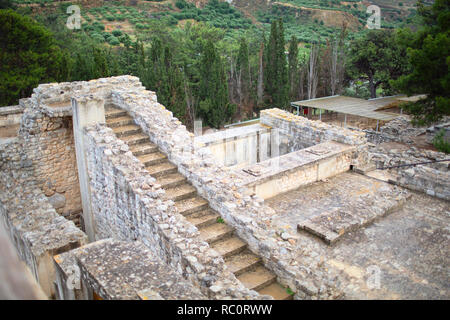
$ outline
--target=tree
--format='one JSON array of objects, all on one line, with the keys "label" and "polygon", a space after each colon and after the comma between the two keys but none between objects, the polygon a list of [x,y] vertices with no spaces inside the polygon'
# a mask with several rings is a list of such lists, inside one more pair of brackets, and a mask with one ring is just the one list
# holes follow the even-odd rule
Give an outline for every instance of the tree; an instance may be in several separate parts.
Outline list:
[{"label": "tree", "polygon": [[1,68],[0,75],[0,105],[8,105],[17,103],[18,99],[30,96],[33,88],[37,87],[41,83],[52,82],[64,80],[67,76],[67,60],[55,42],[50,32],[45,28],[28,17],[23,16],[11,10],[0,10],[0,64]]},{"label": "tree", "polygon": [[397,39],[397,33],[392,30],[369,30],[363,37],[356,39],[351,43],[349,56],[348,71],[353,79],[361,79],[368,82],[369,90],[372,98],[376,98],[377,88],[381,86],[388,93],[392,93],[392,88],[390,84],[390,80],[394,80],[408,72],[408,64],[406,56],[406,48],[398,44]]},{"label": "tree", "polygon": [[199,91],[199,114],[208,125],[218,128],[226,121],[230,119],[236,108],[236,106],[229,103],[227,82],[224,68],[221,57],[218,53],[216,48],[211,40],[208,40],[204,46],[201,54]]},{"label": "tree", "polygon": [[425,6],[419,0],[418,11],[422,18],[424,23],[424,28],[418,31],[414,41],[409,41],[408,56],[413,71],[408,74],[401,76],[397,81],[393,81],[393,85],[401,91],[410,95],[416,93],[422,94],[427,94],[427,98],[409,106],[409,111],[415,115],[416,120],[427,123],[437,120],[443,115],[450,115],[450,4],[450,0],[436,0],[432,6]]},{"label": "tree", "polygon": [[285,54],[285,50],[284,29],[282,20],[280,19],[272,22],[271,31],[266,49],[266,59],[265,64],[266,68],[264,71],[266,93],[269,99],[268,103],[280,108],[284,108],[288,106],[289,100],[288,73],[287,66],[287,62]]},{"label": "tree", "polygon": [[299,73],[298,62],[298,39],[295,37],[293,35],[289,43],[288,65],[289,75],[289,96],[291,100],[295,100],[298,96],[298,79]]},{"label": "tree", "polygon": [[316,98],[318,82],[319,78],[318,73],[319,75],[319,66],[318,62],[320,53],[320,45],[318,44],[313,44],[311,50],[309,58],[308,72],[307,76],[308,84],[308,99],[312,99]]},{"label": "tree", "polygon": [[241,38],[240,43],[239,51],[236,63],[236,73],[238,80],[239,104],[241,109],[242,105],[248,105],[250,101],[251,79],[249,56],[248,44],[245,38]]},{"label": "tree", "polygon": [[330,53],[328,61],[329,63],[329,77],[330,83],[331,95],[340,94],[343,88],[344,77],[345,71],[345,54],[344,41],[346,33],[346,24],[344,24],[339,37],[328,42]]}]

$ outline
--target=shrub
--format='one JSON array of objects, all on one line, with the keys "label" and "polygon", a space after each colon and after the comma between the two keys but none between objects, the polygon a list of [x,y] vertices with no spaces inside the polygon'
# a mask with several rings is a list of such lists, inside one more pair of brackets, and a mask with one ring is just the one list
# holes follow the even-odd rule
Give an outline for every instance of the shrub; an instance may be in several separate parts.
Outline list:
[{"label": "shrub", "polygon": [[119,45],[120,43],[120,41],[114,36],[110,36],[107,41],[109,41],[107,42],[111,45]]},{"label": "shrub", "polygon": [[121,30],[113,30],[112,33],[114,36],[119,37],[123,34]]},{"label": "shrub", "polygon": [[450,153],[450,144],[449,142],[445,140],[445,133],[446,133],[445,129],[441,129],[435,136],[433,140],[433,145],[441,152],[448,153],[446,154]]}]

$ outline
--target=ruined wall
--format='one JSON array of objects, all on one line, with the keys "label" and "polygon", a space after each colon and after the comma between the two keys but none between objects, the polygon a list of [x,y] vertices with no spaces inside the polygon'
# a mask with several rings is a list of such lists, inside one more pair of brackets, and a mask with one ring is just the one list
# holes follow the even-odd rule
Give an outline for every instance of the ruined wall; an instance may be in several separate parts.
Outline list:
[{"label": "ruined wall", "polygon": [[71,97],[81,93],[93,93],[107,100],[112,87],[123,84],[131,88],[137,87],[141,88],[141,84],[138,79],[125,76],[114,78],[66,83],[60,83],[42,84],[33,90],[33,95],[29,98],[20,100],[20,107],[24,110],[19,131],[18,142],[21,146],[18,150],[21,158],[32,170],[33,179],[48,198],[50,202],[59,214],[75,222],[77,226],[82,227],[81,215],[82,209],[73,132]]},{"label": "ruined wall", "polygon": [[[206,299],[199,289],[184,279],[176,272],[167,268],[166,264],[162,261],[140,242],[128,242],[109,239],[104,239],[56,256],[55,261],[58,268],[60,298],[65,300],[84,299],[89,299],[93,293],[105,300],[183,300]],[[73,281],[74,290],[70,292],[67,288],[66,281]]]},{"label": "ruined wall", "polygon": [[0,171],[0,216],[20,257],[27,265],[47,296],[54,297],[53,283],[55,279],[55,271],[53,265],[53,255],[70,250],[86,243],[87,239],[86,235],[75,226],[73,222],[67,220],[56,212],[35,182],[26,175],[26,171]]},{"label": "ruined wall", "polygon": [[285,111],[278,109],[267,109],[261,111],[260,122],[264,125],[279,129],[281,134],[288,137],[290,152],[299,150],[320,143],[328,141],[334,141],[351,145],[362,145],[367,142],[363,133],[355,132],[351,130],[327,124],[320,121],[313,121],[300,116],[297,116]]},{"label": "ruined wall", "polygon": [[0,127],[11,126],[20,124],[20,120],[22,116],[23,111],[24,111],[22,106],[18,105],[15,106],[1,107],[0,108]]},{"label": "ruined wall", "polygon": [[[266,267],[275,273],[279,282],[293,290],[297,299],[332,299],[342,296],[336,275],[329,271],[322,265],[318,265],[316,259],[307,259],[302,267],[295,263],[295,258],[293,254],[294,245],[289,242],[287,237],[283,240],[277,232],[278,226],[272,223],[274,210],[264,205],[264,200],[255,195],[244,195],[246,188],[241,188],[242,178],[238,175],[232,174],[228,168],[218,165],[213,155],[205,149],[195,149],[194,144],[194,136],[188,132],[178,119],[174,118],[171,112],[158,103],[154,93],[146,91],[130,94],[125,90],[113,90],[111,100],[114,105],[127,111],[133,117],[135,121],[157,146],[168,155],[170,161],[178,166],[179,172],[184,175],[197,190],[222,217],[226,223],[236,229],[237,235],[248,243],[250,250],[261,256]],[[305,256],[313,255],[313,248],[304,248]],[[220,290],[225,291],[222,285]]]},{"label": "ruined wall", "polygon": [[[389,169],[388,171],[394,174],[395,179],[394,183],[407,188],[418,191],[443,199],[450,200],[450,162],[438,162],[435,163]],[[381,168],[426,162],[432,162],[438,160],[449,159],[448,155],[440,152],[436,152],[428,150],[420,150],[413,147],[405,151],[401,152],[380,146],[371,149],[370,154],[371,160],[376,163],[377,168]]]},{"label": "ruined wall", "polygon": [[175,271],[201,288],[203,292],[211,298],[217,298],[252,299],[260,296],[255,292],[248,290],[235,278],[233,274],[225,269],[225,264],[222,258],[216,251],[212,250],[206,242],[200,240],[197,228],[186,220],[184,216],[178,214],[173,201],[161,199],[164,191],[155,181],[144,167],[142,163],[128,151],[128,146],[116,137],[111,129],[101,125],[87,127],[86,138],[88,168],[91,185],[92,206],[94,217],[94,227],[97,239],[110,238],[127,241],[138,240],[144,244],[157,256],[171,267]]},{"label": "ruined wall", "polygon": [[219,164],[227,166],[243,166],[266,160],[271,157],[271,131],[267,128],[257,124],[255,125],[233,128],[217,132],[195,137],[195,145],[199,148],[208,148],[215,157]]},{"label": "ruined wall", "polygon": [[76,162],[74,141],[71,116],[52,118],[33,109],[27,109],[24,114],[20,131],[20,138],[23,139],[24,151],[28,160],[34,169],[34,178],[43,192],[47,197],[58,213],[80,225],[81,199]]},{"label": "ruined wall", "polygon": [[278,158],[267,160],[258,164],[235,169],[234,173],[241,176],[243,180],[241,186],[246,188],[245,193],[248,195],[255,194],[264,199],[268,199],[277,195],[283,193],[296,189],[303,185],[329,178],[343,172],[348,171],[352,162],[352,155],[354,151],[354,147],[330,141],[281,156]]}]

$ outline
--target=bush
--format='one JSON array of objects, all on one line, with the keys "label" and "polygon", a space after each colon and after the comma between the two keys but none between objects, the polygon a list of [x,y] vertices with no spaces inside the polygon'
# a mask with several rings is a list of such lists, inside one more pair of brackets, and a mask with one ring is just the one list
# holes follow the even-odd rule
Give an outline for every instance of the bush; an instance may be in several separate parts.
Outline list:
[{"label": "bush", "polygon": [[92,33],[91,36],[92,39],[98,42],[102,42],[101,43],[105,42],[105,38],[100,34],[96,33]]},{"label": "bush", "polygon": [[112,34],[117,37],[119,37],[123,34],[121,30],[115,30],[111,32],[113,33]]},{"label": "bush", "polygon": [[446,154],[450,153],[450,144],[449,142],[445,140],[445,133],[446,133],[445,129],[441,129],[435,136],[433,140],[433,145],[441,152],[448,153]]},{"label": "bush", "polygon": [[109,41],[107,42],[111,45],[119,45],[120,43],[120,41],[114,36],[110,36],[107,41]]}]

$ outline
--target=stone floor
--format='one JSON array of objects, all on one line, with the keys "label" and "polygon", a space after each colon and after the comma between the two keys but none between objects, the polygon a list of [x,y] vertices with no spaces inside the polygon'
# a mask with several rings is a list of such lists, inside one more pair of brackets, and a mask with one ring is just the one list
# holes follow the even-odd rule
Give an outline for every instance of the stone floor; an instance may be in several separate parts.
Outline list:
[{"label": "stone floor", "polygon": [[343,210],[358,210],[361,197],[365,197],[368,206],[378,206],[382,203],[387,191],[392,185],[354,173],[344,173],[328,180],[302,187],[293,191],[265,201],[278,213],[274,218],[275,223],[288,229],[295,234],[296,250],[296,261],[292,261],[291,265],[312,270],[321,264],[330,274],[338,274],[337,284],[345,293],[346,299],[450,299],[450,271],[448,267],[450,260],[450,203],[422,194],[410,191],[411,196],[400,209],[377,219],[370,224],[352,230],[344,234],[337,243],[330,245],[311,233],[304,231],[294,232],[298,224],[306,218],[319,214],[325,209],[336,208]]}]

